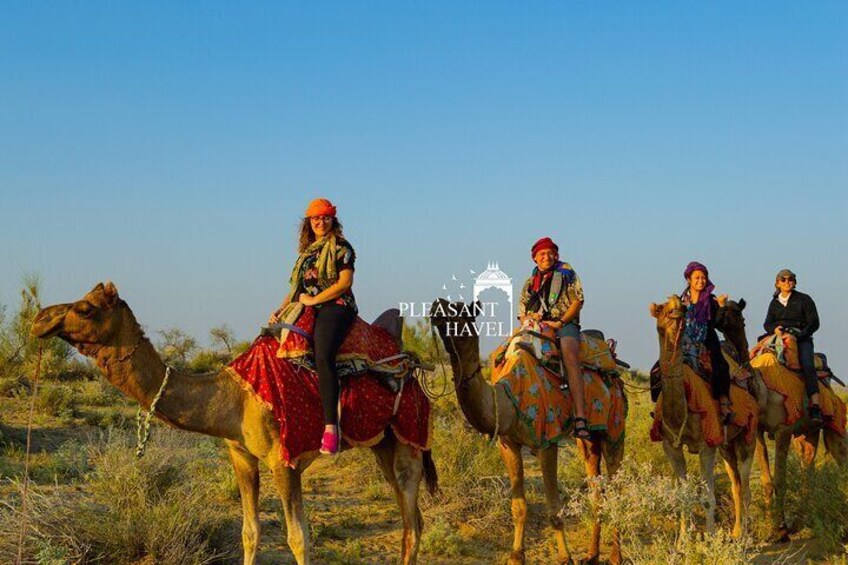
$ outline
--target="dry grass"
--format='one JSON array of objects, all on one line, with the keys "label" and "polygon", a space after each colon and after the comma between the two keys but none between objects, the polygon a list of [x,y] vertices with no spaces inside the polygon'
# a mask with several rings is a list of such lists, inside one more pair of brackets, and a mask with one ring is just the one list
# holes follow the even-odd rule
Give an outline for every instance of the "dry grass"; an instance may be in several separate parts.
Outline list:
[{"label": "dry grass", "polygon": [[[26,563],[110,563],[121,564],[176,563],[239,563],[241,515],[237,489],[220,441],[156,426],[147,455],[140,461],[133,457],[132,431],[122,428],[133,409],[108,386],[96,381],[51,382],[37,414],[28,511],[28,533],[24,550]],[[801,468],[793,456],[789,469],[788,515],[798,529],[790,546],[766,546],[762,540],[767,531],[759,485],[753,476],[752,535],[744,544],[727,539],[732,520],[729,487],[722,468],[717,466],[719,534],[677,537],[676,510],[687,506],[702,524],[697,477],[682,486],[673,481],[660,447],[646,438],[652,404],[643,396],[631,396],[625,464],[617,477],[605,480],[601,520],[619,524],[625,555],[631,563],[681,563],[817,562],[848,563],[844,515],[848,505],[848,476],[823,458],[814,474]],[[507,478],[496,448],[466,425],[452,396],[436,401],[434,457],[439,471],[442,494],[434,499],[422,493],[421,503],[426,522],[420,561],[428,563],[490,563],[504,560],[512,537]],[[367,450],[356,450],[333,460],[320,459],[305,477],[305,492],[316,560],[321,563],[391,563],[399,556],[401,522],[394,498]],[[25,393],[0,399],[0,563],[15,562],[20,519],[24,424],[28,399]],[[570,544],[577,554],[586,546],[586,525],[594,516],[587,504],[583,465],[571,444],[560,449],[559,477],[566,501]],[[547,563],[553,554],[544,509],[541,480],[535,457],[526,457],[528,502],[527,561]],[[260,563],[293,563],[286,546],[281,508],[266,472],[262,475]]]}]

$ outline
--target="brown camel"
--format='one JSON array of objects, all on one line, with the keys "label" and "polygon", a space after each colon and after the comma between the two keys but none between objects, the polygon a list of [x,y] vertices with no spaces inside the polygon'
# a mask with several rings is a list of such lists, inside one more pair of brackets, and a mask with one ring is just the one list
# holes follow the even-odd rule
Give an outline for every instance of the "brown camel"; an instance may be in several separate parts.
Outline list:
[{"label": "brown camel", "polygon": [[[527,513],[522,452],[525,446],[538,456],[542,473],[549,520],[554,532],[559,559],[563,563],[572,563],[566,539],[564,524],[560,516],[561,502],[557,481],[557,445],[537,450],[527,427],[521,423],[516,409],[502,386],[489,384],[482,374],[479,353],[479,337],[472,327],[475,317],[462,303],[449,303],[443,299],[438,299],[431,310],[431,323],[437,329],[450,359],[455,390],[460,408],[470,424],[481,433],[498,437],[498,446],[510,479],[511,487],[511,509],[514,525],[514,537],[509,564],[525,563],[525,547],[524,536]],[[613,475],[619,467],[624,453],[624,441],[614,445],[606,439],[604,433],[592,432],[590,440],[577,440],[589,480],[601,475],[601,459],[605,462],[608,475]],[[596,522],[592,529],[589,552],[584,562],[595,563],[599,562],[601,525]],[[619,538],[614,525],[610,562],[617,565],[622,561]],[[448,322],[456,331],[447,332]],[[600,492],[594,488],[595,502]]]},{"label": "brown camel", "polygon": [[[678,477],[683,481],[686,476],[686,465],[683,447],[699,455],[701,476],[707,487],[705,506],[707,532],[713,532],[715,528],[715,449],[706,443],[703,433],[700,414],[689,410],[683,382],[685,371],[692,371],[683,362],[681,339],[685,318],[685,309],[679,297],[673,294],[666,303],[661,305],[651,304],[651,315],[656,318],[660,349],[660,363],[662,394],[662,439],[664,451]],[[744,429],[730,424],[726,432],[726,438],[719,448],[732,484],[735,519],[732,535],[737,538],[745,534],[750,496],[749,480],[753,457],[754,447],[746,441]],[[680,521],[681,535],[685,535],[691,517],[683,513]]]},{"label": "brown camel", "polygon": [[[174,427],[225,439],[240,491],[243,511],[242,539],[245,565],[254,564],[260,535],[260,523],[258,514],[259,476],[258,461],[263,461],[270,469],[284,509],[288,544],[298,564],[310,564],[309,526],[304,515],[301,478],[303,471],[315,460],[315,455],[302,458],[293,469],[282,462],[278,425],[273,416],[226,371],[197,375],[184,374],[171,370],[168,382],[156,407],[156,416]],[[113,385],[148,409],[164,380],[167,368],[143,332],[127,304],[119,298],[117,288],[111,282],[99,284],[81,299],[73,303],[54,305],[41,310],[34,321],[32,334],[40,338],[59,337],[93,359]],[[403,521],[401,556],[404,565],[416,562],[424,522],[418,507],[418,489],[423,474],[431,491],[437,487],[435,469],[429,455],[397,441],[390,432],[385,439],[372,448],[379,467],[393,489],[400,507]]]},{"label": "brown camel", "polygon": [[[812,466],[815,458],[820,436],[824,436],[825,449],[840,466],[848,466],[848,440],[829,428],[819,429],[811,427],[806,415],[798,422],[791,426],[786,425],[787,414],[782,395],[768,388],[757,370],[748,363],[748,342],[745,330],[745,321],[743,311],[746,305],[744,299],[737,302],[728,300],[724,334],[736,350],[735,361],[748,369],[752,373],[749,389],[760,405],[760,411],[756,453],[758,464],[761,469],[761,481],[767,506],[770,510],[773,530],[771,538],[776,541],[789,541],[788,529],[785,523],[785,489],[786,467],[790,444],[794,445],[805,465]],[[773,476],[770,467],[765,434],[775,439],[775,459]]]}]

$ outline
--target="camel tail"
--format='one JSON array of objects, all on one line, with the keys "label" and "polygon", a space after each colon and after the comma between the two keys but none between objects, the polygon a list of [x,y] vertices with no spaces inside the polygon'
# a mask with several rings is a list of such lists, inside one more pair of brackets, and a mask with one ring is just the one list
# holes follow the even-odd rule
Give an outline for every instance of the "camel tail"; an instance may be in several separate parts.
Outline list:
[{"label": "camel tail", "polygon": [[439,492],[438,477],[436,468],[433,460],[431,450],[423,451],[423,472],[428,492],[433,496],[437,495]]}]

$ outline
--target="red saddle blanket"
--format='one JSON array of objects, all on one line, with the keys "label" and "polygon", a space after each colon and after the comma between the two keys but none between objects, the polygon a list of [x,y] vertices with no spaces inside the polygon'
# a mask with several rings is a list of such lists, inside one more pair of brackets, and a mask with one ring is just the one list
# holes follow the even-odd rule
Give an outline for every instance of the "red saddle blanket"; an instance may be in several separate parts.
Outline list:
[{"label": "red saddle blanket", "polygon": [[[352,359],[359,359],[370,365],[376,362],[400,353],[400,349],[394,337],[382,328],[369,324],[357,316],[342,344],[336,356],[336,361],[344,361]],[[300,360],[307,356],[310,360],[312,356],[312,342],[296,331],[290,331],[284,341],[278,345],[277,357]],[[315,309],[306,306],[294,325],[302,332],[311,336],[314,332],[315,314]],[[400,363],[395,361],[389,365]]]},{"label": "red saddle blanket", "polygon": [[[234,378],[273,414],[279,423],[282,457],[287,465],[294,467],[302,454],[319,451],[324,426],[316,373],[277,356],[280,345],[274,337],[258,337],[249,349],[230,364],[228,370]],[[343,380],[340,396],[342,406],[340,424],[344,445],[363,447],[375,445],[384,437],[385,430],[390,426],[400,441],[423,450],[430,449],[431,433],[430,404],[417,381],[413,379],[407,380],[399,396],[380,385],[373,376],[367,374]],[[371,339],[376,343],[383,341],[380,332],[392,343],[395,354],[399,351],[387,332],[358,320],[365,325]],[[292,332],[290,336],[302,337]]]}]

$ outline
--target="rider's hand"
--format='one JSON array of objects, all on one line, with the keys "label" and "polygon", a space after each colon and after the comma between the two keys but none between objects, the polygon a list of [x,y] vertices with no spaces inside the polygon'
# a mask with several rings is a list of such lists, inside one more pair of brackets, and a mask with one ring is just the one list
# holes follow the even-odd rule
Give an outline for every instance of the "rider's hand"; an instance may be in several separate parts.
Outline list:
[{"label": "rider's hand", "polygon": [[556,320],[558,321],[549,321],[544,323],[549,327],[557,330],[562,328],[564,324],[561,320]]},{"label": "rider's hand", "polygon": [[781,326],[777,326],[774,331],[775,335],[780,336],[783,334],[783,329]]},{"label": "rider's hand", "polygon": [[314,297],[306,293],[301,293],[299,297],[299,302],[305,306],[314,306],[315,302]]},{"label": "rider's hand", "polygon": [[728,298],[728,294],[721,294],[716,297],[717,302],[720,307],[725,307],[727,303]]}]

